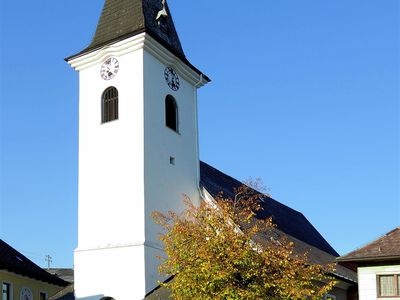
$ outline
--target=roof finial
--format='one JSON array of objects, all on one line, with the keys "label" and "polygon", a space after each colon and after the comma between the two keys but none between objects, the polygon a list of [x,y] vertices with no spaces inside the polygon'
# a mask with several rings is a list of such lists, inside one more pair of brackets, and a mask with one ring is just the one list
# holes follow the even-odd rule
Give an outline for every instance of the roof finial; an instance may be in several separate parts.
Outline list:
[{"label": "roof finial", "polygon": [[157,15],[156,20],[160,25],[160,19],[163,17],[167,17],[168,15],[166,9],[166,0],[162,0],[162,10],[159,11]]}]

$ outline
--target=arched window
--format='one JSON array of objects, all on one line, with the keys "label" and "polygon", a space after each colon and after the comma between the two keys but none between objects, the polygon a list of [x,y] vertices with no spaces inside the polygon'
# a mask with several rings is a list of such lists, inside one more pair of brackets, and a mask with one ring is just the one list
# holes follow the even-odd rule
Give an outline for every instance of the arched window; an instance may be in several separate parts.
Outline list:
[{"label": "arched window", "polygon": [[178,108],[176,102],[176,100],[171,95],[167,95],[165,99],[165,114],[166,126],[177,132],[178,132]]},{"label": "arched window", "polygon": [[102,123],[105,123],[114,120],[118,119],[118,90],[114,87],[109,87],[103,92],[102,99]]},{"label": "arched window", "polygon": [[99,300],[114,300],[114,298],[110,297],[103,297]]}]

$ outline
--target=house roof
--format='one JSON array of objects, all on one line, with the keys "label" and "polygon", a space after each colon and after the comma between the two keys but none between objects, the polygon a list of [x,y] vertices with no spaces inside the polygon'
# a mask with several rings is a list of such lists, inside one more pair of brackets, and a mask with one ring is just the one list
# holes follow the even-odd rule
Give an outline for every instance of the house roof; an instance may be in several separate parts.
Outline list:
[{"label": "house roof", "polygon": [[343,256],[337,259],[339,262],[347,266],[353,266],[353,270],[358,263],[375,262],[396,261],[400,261],[400,227],[397,227],[379,238],[362,247]]},{"label": "house roof", "polygon": [[70,283],[73,283],[74,281],[74,269],[68,268],[49,268],[51,269],[46,269],[47,272],[60,278]]},{"label": "house roof", "polygon": [[0,239],[0,270],[4,270],[45,282],[59,286],[66,286],[69,284],[67,282],[61,279],[56,276],[50,274],[38,266],[22,254]]},{"label": "house roof", "polygon": [[[279,230],[305,243],[323,251],[335,257],[340,256],[308,220],[303,214],[267,196],[266,195],[261,204],[263,209],[257,213],[257,218],[264,219],[271,217]],[[242,182],[230,176],[225,174],[218,170],[203,162],[200,163],[201,185],[215,198],[221,191],[227,197],[234,198],[234,189],[242,185]]]},{"label": "house roof", "polygon": [[75,300],[74,291],[74,284],[71,284],[69,285],[49,298],[48,300]]}]

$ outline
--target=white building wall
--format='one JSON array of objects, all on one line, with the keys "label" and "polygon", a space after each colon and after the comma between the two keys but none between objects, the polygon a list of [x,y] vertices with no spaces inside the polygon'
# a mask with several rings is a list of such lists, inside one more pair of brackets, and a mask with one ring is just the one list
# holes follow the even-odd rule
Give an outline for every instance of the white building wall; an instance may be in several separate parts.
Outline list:
[{"label": "white building wall", "polygon": [[[377,295],[377,275],[394,274],[400,274],[400,265],[394,265],[390,266],[385,266],[363,267],[359,267],[357,273],[358,271],[358,278],[359,300],[374,300],[378,299]],[[392,297],[389,299],[396,300],[400,300],[400,297]]]},{"label": "white building wall", "polygon": [[[144,273],[144,245],[145,238],[144,217],[144,157],[143,56],[143,48],[121,55],[112,54],[119,60],[119,72],[113,79],[106,81],[100,77],[100,67],[103,61],[111,55],[103,50],[103,56],[91,66],[80,71],[79,134],[79,178],[78,247],[75,252],[76,295],[78,299],[100,299],[100,295],[111,296],[118,300],[141,299],[145,294]],[[108,86],[117,87],[119,94],[119,119],[101,125],[101,95]]]},{"label": "white building wall", "polygon": [[[157,211],[181,211],[184,207],[182,199],[184,193],[195,202],[199,202],[198,179],[197,92],[194,84],[204,85],[205,81],[189,68],[144,33],[131,38],[87,54],[70,62],[73,67],[80,71],[79,132],[79,169],[78,246],[75,252],[75,295],[78,300],[98,300],[105,295],[121,300],[143,299],[145,295],[158,285],[159,276],[157,268],[159,263],[157,256],[162,254],[162,247],[156,235],[162,229],[154,223],[150,213]],[[117,87],[119,94],[119,119],[101,125],[101,98],[104,90],[111,86]],[[165,126],[165,98],[169,93],[176,99],[179,113],[179,134]],[[111,55],[119,60],[119,72],[113,79],[106,81],[100,77],[100,66]],[[165,81],[164,72],[166,66],[173,66],[180,78],[180,89],[176,92],[171,90]],[[170,157],[175,157],[175,165],[170,164]]]},{"label": "white building wall", "polygon": [[[100,76],[100,63],[80,72],[79,140],[79,182],[78,249],[88,249],[112,245],[143,244],[144,240],[144,207],[143,200],[144,190],[143,133],[143,50],[138,50],[117,58],[120,64],[120,70],[113,80],[103,80]],[[117,87],[119,94],[119,119],[101,125],[101,96],[105,89],[110,86]]]},{"label": "white building wall", "polygon": [[98,300],[105,296],[110,296],[118,300],[135,300],[143,299],[146,293],[145,286],[144,246],[137,246],[135,247],[121,247],[75,252],[74,262],[75,266],[74,285],[76,299],[83,300]]},{"label": "white building wall", "polygon": [[[146,244],[146,290],[150,292],[157,284],[157,280],[161,279],[156,268],[158,261],[155,256],[162,254],[158,251],[162,246],[158,239],[158,234],[162,228],[155,224],[151,216],[152,212],[157,211],[166,212],[170,210],[177,212],[182,211],[184,207],[183,200],[183,194],[189,196],[196,204],[199,200],[198,183],[198,173],[199,163],[197,151],[197,99],[196,88],[182,77],[176,69],[180,80],[180,87],[178,91],[171,90],[165,81],[164,72],[166,65],[145,50],[144,55],[144,93],[145,97],[144,110],[145,133],[144,137],[145,185],[145,222]],[[178,133],[165,126],[165,98],[168,94],[172,95],[176,100],[178,108]],[[170,164],[170,157],[175,157],[175,165]]]}]

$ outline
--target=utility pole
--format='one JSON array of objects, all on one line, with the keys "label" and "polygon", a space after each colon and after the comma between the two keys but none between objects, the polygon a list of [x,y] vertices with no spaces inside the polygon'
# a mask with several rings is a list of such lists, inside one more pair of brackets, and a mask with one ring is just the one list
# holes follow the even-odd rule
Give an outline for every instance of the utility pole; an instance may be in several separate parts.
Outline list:
[{"label": "utility pole", "polygon": [[46,263],[47,261],[47,265],[48,269],[50,269],[50,265],[52,262],[52,257],[50,255],[46,255],[45,258]]}]

